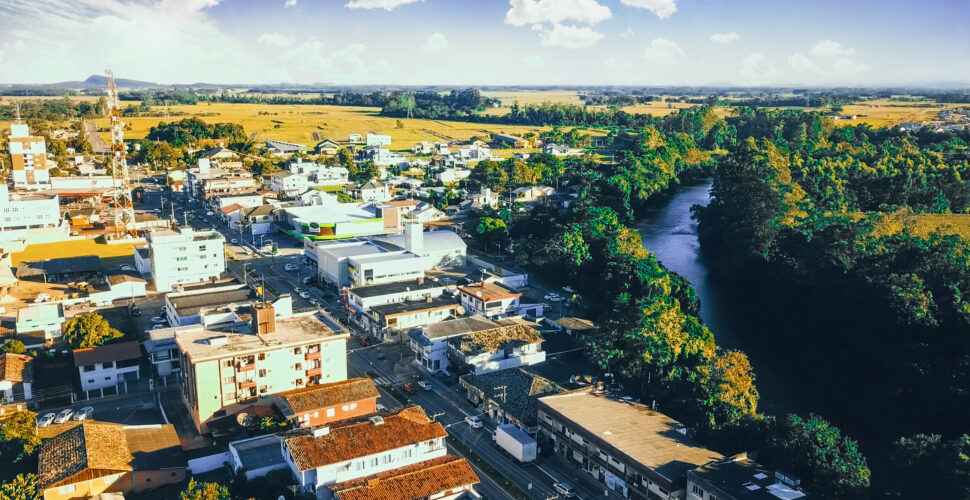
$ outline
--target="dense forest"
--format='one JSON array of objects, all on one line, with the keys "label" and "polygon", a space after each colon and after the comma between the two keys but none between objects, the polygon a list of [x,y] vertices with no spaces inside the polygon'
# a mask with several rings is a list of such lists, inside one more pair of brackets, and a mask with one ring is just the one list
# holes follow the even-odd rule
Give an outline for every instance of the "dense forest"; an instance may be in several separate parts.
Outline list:
[{"label": "dense forest", "polygon": [[231,123],[207,123],[197,118],[190,118],[170,123],[162,122],[150,129],[146,137],[150,141],[161,141],[177,147],[196,144],[200,139],[220,139],[227,143],[240,143],[248,141],[242,125]]}]

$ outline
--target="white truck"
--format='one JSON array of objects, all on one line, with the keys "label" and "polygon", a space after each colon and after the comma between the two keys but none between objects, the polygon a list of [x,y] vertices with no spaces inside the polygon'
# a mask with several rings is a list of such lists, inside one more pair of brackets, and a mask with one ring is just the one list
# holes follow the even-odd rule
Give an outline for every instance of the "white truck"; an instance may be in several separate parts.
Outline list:
[{"label": "white truck", "polygon": [[504,424],[499,426],[493,434],[493,438],[498,446],[514,457],[517,460],[522,463],[528,463],[534,461],[537,455],[537,444],[535,440],[513,424]]}]

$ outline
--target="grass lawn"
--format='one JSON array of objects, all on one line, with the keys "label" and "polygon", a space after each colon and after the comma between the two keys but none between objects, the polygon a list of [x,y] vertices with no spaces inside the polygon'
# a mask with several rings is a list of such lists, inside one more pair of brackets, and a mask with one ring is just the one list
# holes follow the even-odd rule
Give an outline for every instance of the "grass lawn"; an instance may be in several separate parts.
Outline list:
[{"label": "grass lawn", "polygon": [[343,186],[339,185],[324,185],[320,186],[314,186],[313,189],[325,192],[339,192],[343,190]]},{"label": "grass lawn", "polygon": [[122,243],[109,245],[93,239],[29,245],[23,252],[14,253],[11,256],[12,264],[15,268],[21,261],[36,261],[57,258],[75,257],[89,255],[97,255],[103,259],[119,257],[132,257],[135,244],[131,243]]}]

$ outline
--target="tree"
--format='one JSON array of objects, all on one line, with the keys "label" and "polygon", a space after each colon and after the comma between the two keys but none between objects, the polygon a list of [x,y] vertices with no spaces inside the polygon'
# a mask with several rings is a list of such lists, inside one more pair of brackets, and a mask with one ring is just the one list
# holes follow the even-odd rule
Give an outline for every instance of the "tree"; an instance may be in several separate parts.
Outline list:
[{"label": "tree", "polygon": [[939,434],[928,435],[919,434],[909,438],[901,438],[896,442],[891,456],[893,488],[901,498],[970,498],[970,436],[964,435],[954,440],[944,441]]},{"label": "tree", "polygon": [[6,481],[0,484],[0,500],[37,500],[41,498],[37,490],[37,476],[29,473],[27,474],[19,474],[9,481]]},{"label": "tree", "polygon": [[23,410],[14,413],[0,424],[0,458],[17,462],[32,454],[41,441],[36,432],[35,422],[36,416],[34,412]]},{"label": "tree", "polygon": [[230,494],[227,487],[214,482],[198,482],[192,477],[186,489],[180,493],[180,500],[230,500]]},{"label": "tree", "polygon": [[489,242],[498,242],[504,239],[508,234],[508,228],[506,224],[502,219],[489,217],[483,217],[480,221],[477,227],[477,233],[481,235],[487,247]]},{"label": "tree", "polygon": [[66,342],[76,349],[83,348],[90,348],[99,346],[116,339],[122,338],[123,334],[116,329],[111,327],[107,320],[97,313],[92,313],[76,316],[67,323],[63,337]]},{"label": "tree", "polygon": [[2,345],[0,348],[0,352],[15,354],[26,354],[27,350],[25,346],[22,341],[16,340],[10,340]]},{"label": "tree", "polygon": [[340,147],[337,152],[337,159],[340,165],[347,169],[350,176],[353,177],[357,175],[358,171],[351,152],[346,148]]}]

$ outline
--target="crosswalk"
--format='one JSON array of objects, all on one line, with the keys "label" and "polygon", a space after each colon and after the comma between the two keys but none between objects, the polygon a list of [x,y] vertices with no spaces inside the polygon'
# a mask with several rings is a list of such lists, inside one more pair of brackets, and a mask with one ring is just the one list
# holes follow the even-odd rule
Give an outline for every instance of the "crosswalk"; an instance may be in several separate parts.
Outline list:
[{"label": "crosswalk", "polygon": [[386,376],[381,376],[374,379],[373,378],[374,382],[378,385],[393,385],[397,384],[401,382],[399,378],[395,376],[394,377]]}]

